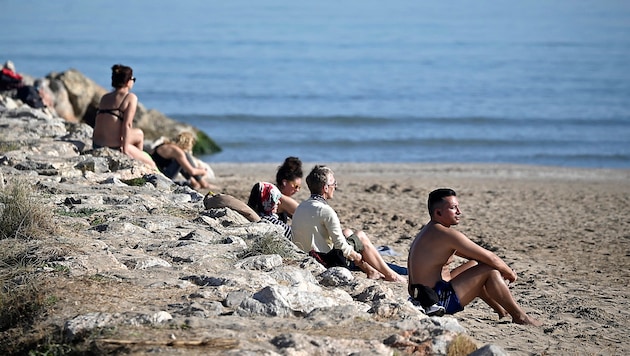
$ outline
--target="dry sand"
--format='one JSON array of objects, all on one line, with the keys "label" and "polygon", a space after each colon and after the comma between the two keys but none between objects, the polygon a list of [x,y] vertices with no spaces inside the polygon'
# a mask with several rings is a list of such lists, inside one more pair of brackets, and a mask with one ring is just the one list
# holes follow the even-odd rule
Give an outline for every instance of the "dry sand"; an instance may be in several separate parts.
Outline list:
[{"label": "dry sand", "polygon": [[[507,262],[517,273],[519,278],[511,287],[515,299],[529,313],[545,323],[539,328],[512,324],[508,317],[501,320],[482,301],[476,300],[454,316],[481,345],[490,343],[497,344],[513,355],[630,355],[629,283],[630,279],[630,170],[606,170],[507,165],[375,164],[325,163],[333,169],[339,184],[332,206],[337,210],[343,226],[367,231],[375,245],[388,245],[401,256],[387,257],[388,261],[406,266],[408,248],[414,236],[427,221],[426,200],[429,191],[439,187],[450,187],[457,191],[464,218],[457,228],[479,244],[493,251]],[[245,201],[253,183],[261,180],[274,181],[276,164],[245,164],[221,163],[212,165],[221,192],[233,195]],[[304,189],[295,196],[299,201],[309,197],[304,183]],[[314,164],[304,162],[305,176]],[[405,293],[404,288],[394,287],[397,292]]]}]

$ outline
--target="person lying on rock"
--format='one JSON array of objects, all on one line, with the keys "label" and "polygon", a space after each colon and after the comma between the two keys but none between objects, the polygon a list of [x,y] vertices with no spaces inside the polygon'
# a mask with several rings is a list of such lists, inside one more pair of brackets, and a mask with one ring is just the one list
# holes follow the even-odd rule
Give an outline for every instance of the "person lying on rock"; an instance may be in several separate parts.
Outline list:
[{"label": "person lying on rock", "polygon": [[260,222],[265,222],[281,226],[283,228],[285,237],[290,240],[292,239],[292,231],[291,226],[280,220],[277,214],[281,201],[282,194],[276,186],[267,182],[257,182],[252,188],[247,205],[255,211],[261,218]]},{"label": "person lying on rock", "polygon": [[349,229],[342,229],[339,219],[334,209],[327,202],[333,198],[337,185],[333,172],[330,168],[320,165],[316,165],[305,179],[311,194],[310,198],[299,204],[292,219],[293,241],[297,246],[327,267],[341,266],[351,268],[353,264],[367,274],[368,278],[375,279],[383,278],[388,281],[407,282],[404,278],[390,268],[370,241],[365,232],[361,231],[355,233]]},{"label": "person lying on rock", "polygon": [[[445,308],[446,314],[453,314],[463,310],[465,306],[478,297],[482,298],[501,318],[510,315],[514,323],[541,326],[541,322],[529,316],[521,309],[512,296],[508,287],[508,283],[516,281],[517,275],[503,260],[490,251],[476,244],[462,233],[451,227],[459,223],[461,213],[455,191],[446,187],[430,192],[428,200],[428,208],[430,220],[421,230],[415,238],[410,248],[408,259],[409,294],[420,300],[426,288],[431,288],[437,296],[438,304]],[[449,266],[454,260],[455,255],[469,260],[460,266],[451,270]]]},{"label": "person lying on rock", "polygon": [[205,178],[207,171],[202,168],[197,168],[191,152],[195,142],[195,137],[193,133],[185,131],[177,135],[174,141],[166,140],[153,149],[151,156],[160,171],[171,180],[180,172],[186,179],[191,188],[196,189],[205,189],[210,187]]}]

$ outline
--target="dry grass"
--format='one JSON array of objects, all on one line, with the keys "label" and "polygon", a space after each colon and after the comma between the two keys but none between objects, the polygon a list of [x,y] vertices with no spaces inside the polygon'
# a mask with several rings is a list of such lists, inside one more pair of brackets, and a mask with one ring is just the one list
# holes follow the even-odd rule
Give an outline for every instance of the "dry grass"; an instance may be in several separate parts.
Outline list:
[{"label": "dry grass", "polygon": [[463,356],[468,355],[478,349],[478,348],[474,341],[469,336],[462,334],[458,334],[449,345],[447,352],[447,356]]},{"label": "dry grass", "polygon": [[273,232],[269,232],[259,236],[253,237],[248,243],[248,248],[243,251],[239,258],[245,258],[260,255],[269,255],[276,254],[288,259],[295,258],[295,255],[294,251],[288,243],[286,238],[280,234]]},{"label": "dry grass", "polygon": [[27,240],[45,236],[55,231],[55,226],[52,219],[52,214],[50,210],[39,202],[31,185],[22,180],[14,180],[0,191],[0,208],[2,213],[0,216],[0,239],[6,239],[11,238]]},{"label": "dry grass", "polygon": [[15,142],[0,142],[0,153],[4,153],[20,149],[21,147],[22,146]]},{"label": "dry grass", "polygon": [[39,251],[40,239],[54,233],[56,229],[53,223],[51,210],[39,203],[35,192],[30,185],[20,180],[15,180],[4,186],[4,180],[0,192],[0,342],[0,353],[5,354],[23,353],[34,341],[27,336],[32,333],[31,327],[34,321],[55,299],[48,295],[43,290],[41,277],[37,273],[37,268],[41,266],[45,258]]}]

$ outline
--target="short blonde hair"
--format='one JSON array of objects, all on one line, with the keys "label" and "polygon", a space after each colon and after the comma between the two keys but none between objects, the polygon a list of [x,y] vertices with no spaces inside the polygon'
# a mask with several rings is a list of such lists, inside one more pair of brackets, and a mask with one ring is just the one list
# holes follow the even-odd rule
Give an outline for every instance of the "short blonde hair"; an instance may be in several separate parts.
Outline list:
[{"label": "short blonde hair", "polygon": [[191,152],[195,143],[196,139],[194,134],[190,132],[186,131],[179,133],[176,137],[174,143],[178,146],[183,150],[189,152]]}]

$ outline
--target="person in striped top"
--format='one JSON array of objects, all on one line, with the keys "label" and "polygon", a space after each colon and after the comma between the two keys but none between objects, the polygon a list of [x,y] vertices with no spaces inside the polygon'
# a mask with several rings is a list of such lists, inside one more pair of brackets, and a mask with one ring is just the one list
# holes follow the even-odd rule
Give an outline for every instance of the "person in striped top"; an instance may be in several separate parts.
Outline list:
[{"label": "person in striped top", "polygon": [[261,217],[260,221],[281,226],[284,231],[284,235],[287,239],[292,240],[292,233],[291,226],[280,220],[277,214],[282,195],[279,189],[271,183],[267,182],[257,182],[252,188],[247,204]]}]

